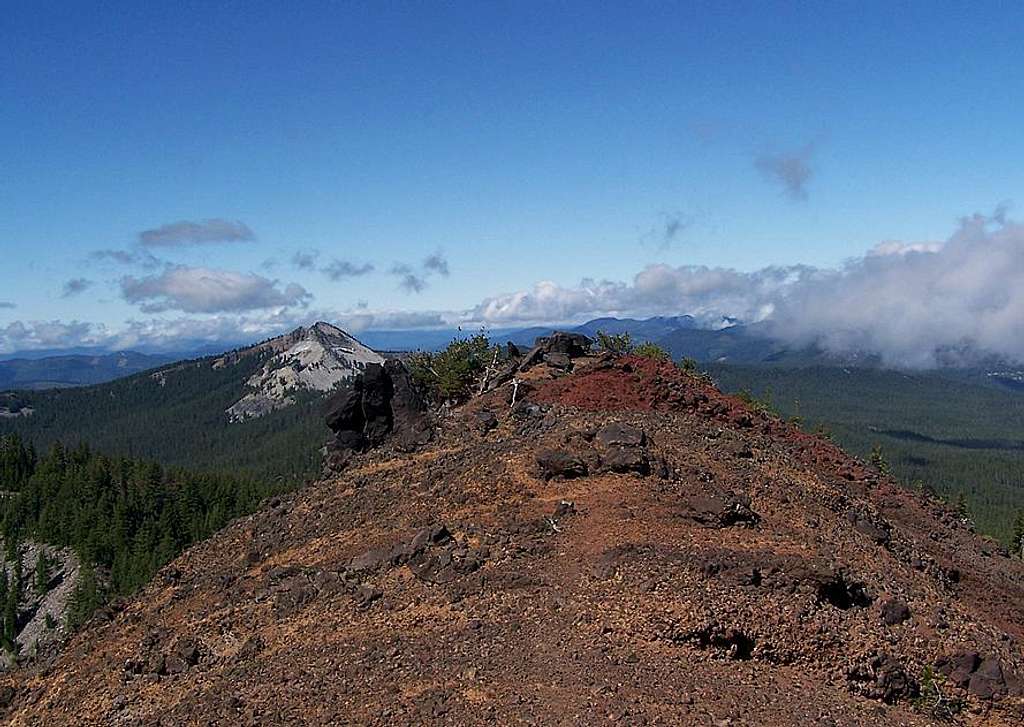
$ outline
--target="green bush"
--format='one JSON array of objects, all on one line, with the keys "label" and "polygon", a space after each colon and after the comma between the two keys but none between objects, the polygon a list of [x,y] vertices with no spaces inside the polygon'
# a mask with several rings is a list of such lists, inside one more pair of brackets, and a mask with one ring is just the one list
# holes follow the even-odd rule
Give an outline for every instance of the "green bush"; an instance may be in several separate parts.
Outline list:
[{"label": "green bush", "polygon": [[598,330],[595,334],[599,350],[614,354],[628,354],[634,352],[634,346],[630,335],[627,331],[619,334],[608,334]]},{"label": "green bush", "polygon": [[438,352],[417,352],[408,357],[407,362],[414,380],[436,403],[464,401],[472,394],[473,387],[486,368],[495,358],[498,349],[492,347],[487,337],[481,333],[468,338],[453,340],[445,350]]},{"label": "green bush", "polygon": [[887,475],[891,474],[891,469],[889,464],[885,457],[880,444],[876,444],[872,449],[869,460],[872,465],[883,475]]},{"label": "green bush", "polygon": [[766,390],[763,398],[759,398],[747,389],[742,389],[735,395],[751,409],[757,412],[766,414],[779,415],[773,405],[771,391],[770,389]]},{"label": "green bush", "polygon": [[651,359],[657,361],[667,361],[671,360],[670,354],[660,346],[650,341],[646,341],[634,347],[633,353],[638,356]]},{"label": "green bush", "polygon": [[958,716],[966,706],[963,700],[945,693],[943,687],[945,686],[941,677],[929,666],[924,669],[920,682],[919,695],[911,702],[916,710],[933,718],[945,721],[956,721]]}]

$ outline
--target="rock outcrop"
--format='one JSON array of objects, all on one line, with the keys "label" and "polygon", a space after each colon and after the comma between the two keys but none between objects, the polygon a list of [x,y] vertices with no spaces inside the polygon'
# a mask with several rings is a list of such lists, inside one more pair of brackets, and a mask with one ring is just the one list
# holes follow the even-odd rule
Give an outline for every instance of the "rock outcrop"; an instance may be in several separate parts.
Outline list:
[{"label": "rock outcrop", "polygon": [[355,454],[381,446],[386,440],[395,450],[408,452],[431,441],[433,426],[424,401],[414,384],[408,370],[402,362],[396,359],[390,359],[382,364],[370,364],[344,388],[329,399],[325,406],[325,423],[334,435],[327,447],[326,467],[330,471],[339,472]]}]

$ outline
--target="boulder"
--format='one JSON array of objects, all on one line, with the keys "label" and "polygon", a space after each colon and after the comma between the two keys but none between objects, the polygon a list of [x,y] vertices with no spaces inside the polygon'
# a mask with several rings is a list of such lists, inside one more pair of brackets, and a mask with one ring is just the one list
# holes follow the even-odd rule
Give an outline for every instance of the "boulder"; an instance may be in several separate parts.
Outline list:
[{"label": "boulder", "polygon": [[617,446],[607,451],[603,456],[601,461],[604,468],[617,473],[633,473],[643,475],[649,474],[651,469],[650,462],[645,450],[639,447]]},{"label": "boulder", "polygon": [[430,421],[426,404],[413,382],[411,374],[402,362],[396,359],[388,359],[384,365],[384,370],[391,383],[391,397],[390,401],[392,428],[392,437],[395,447],[403,451],[410,451],[429,442],[433,434],[433,428]]},{"label": "boulder", "polygon": [[912,679],[899,661],[892,656],[883,654],[872,658],[866,662],[853,667],[848,671],[847,678],[851,691],[857,692],[868,698],[882,701],[888,704],[892,704],[916,697],[919,693],[919,685]]},{"label": "boulder", "polygon": [[328,428],[334,432],[349,430],[362,432],[364,425],[364,420],[362,408],[362,379],[356,378],[350,385],[333,396],[329,399],[325,408],[325,421]]},{"label": "boulder", "polygon": [[581,458],[574,454],[565,450],[555,449],[544,449],[537,453],[536,459],[544,479],[550,479],[554,477],[561,477],[567,479],[588,475],[588,468]]},{"label": "boulder", "polygon": [[883,622],[887,625],[891,626],[900,624],[910,619],[911,613],[907,604],[897,599],[890,599],[883,602],[881,606],[880,613]]},{"label": "boulder", "polygon": [[966,687],[970,680],[971,676],[981,663],[981,659],[977,651],[958,651],[941,657],[936,662],[936,667],[939,672],[948,678],[950,682],[961,688]]},{"label": "boulder", "polygon": [[380,446],[392,430],[393,422],[391,404],[393,393],[392,381],[384,366],[379,364],[368,364],[362,376],[362,409],[365,422],[363,432],[370,447]]},{"label": "boulder", "polygon": [[642,430],[624,423],[614,422],[603,427],[597,431],[594,437],[597,443],[605,447],[628,446],[638,447],[645,445],[646,437]]},{"label": "boulder", "polygon": [[736,525],[754,525],[761,519],[750,507],[749,498],[723,494],[709,494],[699,493],[684,499],[681,516],[705,527],[721,528]]},{"label": "boulder", "polygon": [[524,371],[543,361],[554,367],[565,369],[571,368],[572,359],[589,354],[593,341],[583,334],[567,332],[556,332],[551,335],[537,338],[534,346],[522,359],[519,365],[519,370]]},{"label": "boulder", "polygon": [[486,410],[473,412],[471,421],[472,427],[483,434],[494,429],[498,426],[499,422],[496,416],[493,412]]}]

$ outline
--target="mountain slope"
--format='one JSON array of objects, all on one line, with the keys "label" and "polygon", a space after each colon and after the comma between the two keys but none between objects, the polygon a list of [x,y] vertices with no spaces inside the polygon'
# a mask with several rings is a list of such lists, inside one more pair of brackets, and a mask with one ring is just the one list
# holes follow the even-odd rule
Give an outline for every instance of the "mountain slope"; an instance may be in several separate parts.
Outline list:
[{"label": "mountain slope", "polygon": [[915,482],[926,483],[952,502],[963,494],[970,513],[982,531],[1009,542],[1018,509],[1024,507],[1024,393],[985,383],[985,375],[944,371],[896,371],[872,368],[749,366],[710,364],[708,371],[726,392],[748,391],[788,417],[800,416],[808,429],[825,428],[844,448],[865,458],[878,445],[894,471],[908,486]]},{"label": "mountain slope", "polygon": [[[171,564],[140,594],[78,634],[55,664],[2,678],[10,724],[677,724],[748,724],[923,725],[967,700],[959,717],[972,724],[1020,724],[1024,623],[1024,567],[974,535],[937,501],[911,494],[830,444],[746,407],[665,363],[600,357],[579,359],[570,377],[541,364],[519,375],[518,404],[510,409],[507,386],[478,398],[446,419],[434,443],[411,455],[382,448],[357,457],[347,470],[240,520]],[[943,700],[927,670],[934,665]]]}]

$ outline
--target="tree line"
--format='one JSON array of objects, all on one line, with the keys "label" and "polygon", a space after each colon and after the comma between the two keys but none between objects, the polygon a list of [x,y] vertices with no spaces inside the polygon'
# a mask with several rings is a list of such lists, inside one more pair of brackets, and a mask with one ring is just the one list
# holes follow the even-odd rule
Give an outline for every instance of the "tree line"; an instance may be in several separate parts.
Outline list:
[{"label": "tree line", "polygon": [[7,618],[16,626],[18,595],[32,585],[32,577],[21,573],[20,544],[29,539],[75,550],[82,563],[82,576],[74,594],[68,620],[72,628],[86,619],[94,609],[110,597],[131,593],[149,581],[158,569],[190,545],[211,535],[237,516],[253,511],[264,498],[288,488],[287,482],[219,472],[195,472],[180,468],[165,468],[153,462],[101,455],[82,443],[70,449],[57,442],[41,455],[15,435],[0,436],[0,529],[13,571],[0,577],[0,607],[5,608],[3,640],[13,642],[13,628],[7,629]]}]

